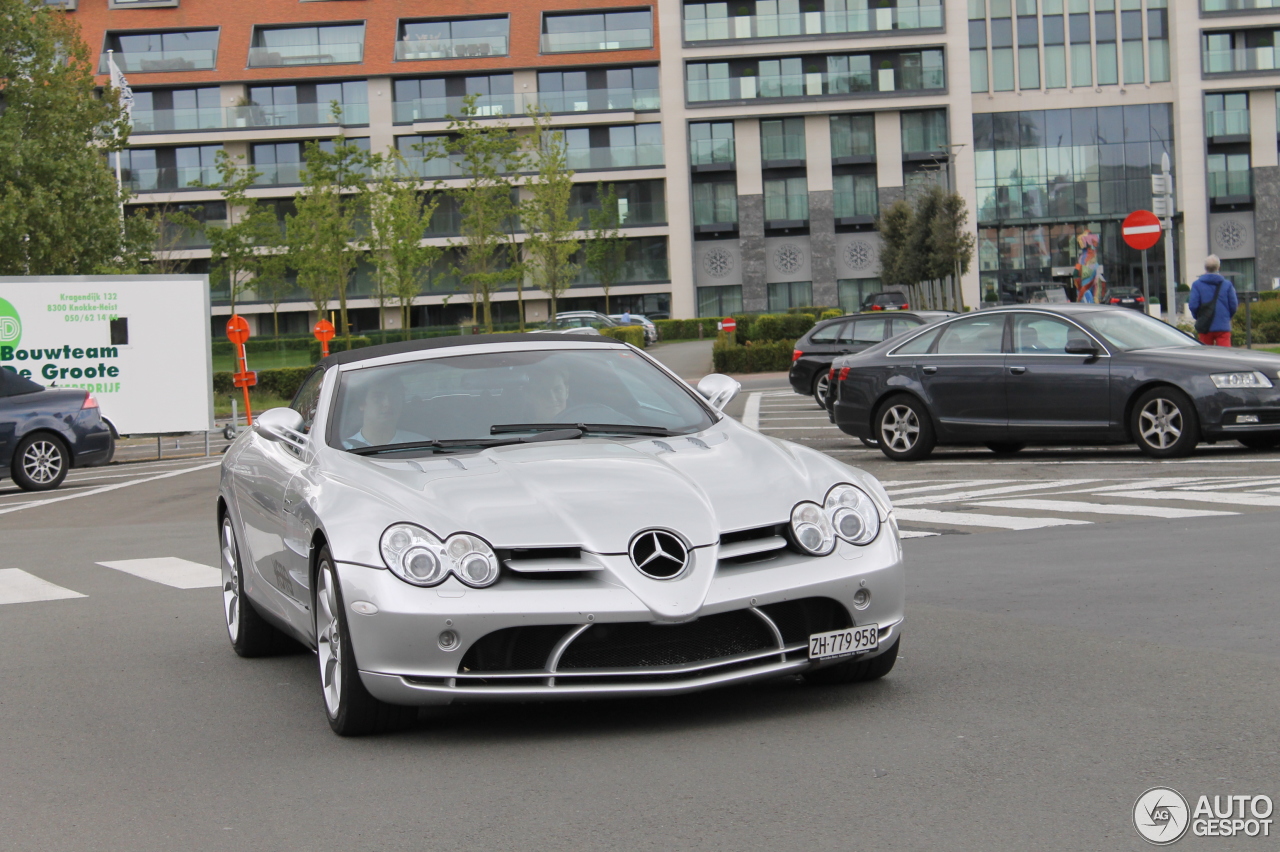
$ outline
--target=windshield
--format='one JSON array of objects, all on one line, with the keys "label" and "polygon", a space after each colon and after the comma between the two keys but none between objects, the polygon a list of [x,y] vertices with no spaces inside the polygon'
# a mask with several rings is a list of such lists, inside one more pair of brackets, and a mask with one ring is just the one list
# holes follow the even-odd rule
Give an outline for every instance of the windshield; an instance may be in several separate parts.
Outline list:
[{"label": "windshield", "polygon": [[[549,350],[479,354],[425,359],[412,362],[346,371],[342,374],[328,437],[330,446],[347,450],[431,441],[494,443],[495,437],[537,432],[549,424],[585,424],[589,426],[617,426],[620,434],[641,429],[680,434],[702,431],[715,421],[687,390],[634,351],[594,349]],[[589,430],[607,434],[606,428]],[[508,427],[529,425],[528,430]]]},{"label": "windshield", "polygon": [[1130,310],[1113,310],[1094,313],[1080,318],[1110,345],[1124,351],[1154,348],[1183,347],[1195,347],[1201,344],[1175,328],[1155,318]]}]

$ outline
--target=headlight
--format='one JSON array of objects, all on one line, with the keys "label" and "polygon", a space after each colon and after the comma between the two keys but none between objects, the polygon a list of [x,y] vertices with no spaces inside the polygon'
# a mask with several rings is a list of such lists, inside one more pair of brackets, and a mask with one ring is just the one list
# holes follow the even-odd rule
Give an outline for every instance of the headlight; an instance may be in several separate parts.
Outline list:
[{"label": "headlight", "polygon": [[791,516],[791,531],[795,543],[811,555],[826,555],[835,548],[835,533],[827,513],[815,503],[805,502],[797,505],[793,510]]},{"label": "headlight", "polygon": [[1259,371],[1251,371],[1249,372],[1239,372],[1212,374],[1211,379],[1217,388],[1270,388],[1274,386],[1269,378]]},{"label": "headlight", "polygon": [[876,538],[880,530],[880,517],[875,503],[867,493],[855,486],[847,484],[841,484],[831,488],[824,501],[824,509],[831,519],[831,524],[837,536],[850,543],[861,546],[868,544]]},{"label": "headlight", "polygon": [[497,557],[490,546],[480,538],[467,534],[456,534],[442,542],[434,535],[415,525],[402,523],[393,525],[383,533],[380,543],[381,554],[388,568],[400,579],[417,586],[434,586],[444,581],[451,572],[466,584],[477,588],[490,585],[498,579],[499,569]]}]

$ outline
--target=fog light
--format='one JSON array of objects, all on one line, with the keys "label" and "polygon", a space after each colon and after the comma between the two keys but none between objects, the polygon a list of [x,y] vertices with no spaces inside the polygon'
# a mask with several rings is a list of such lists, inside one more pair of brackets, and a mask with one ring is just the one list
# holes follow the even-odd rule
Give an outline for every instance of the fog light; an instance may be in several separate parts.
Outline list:
[{"label": "fog light", "polygon": [[440,633],[438,639],[438,644],[441,649],[445,651],[449,651],[456,650],[459,645],[459,637],[457,633],[452,630],[445,630]]},{"label": "fog light", "polygon": [[351,609],[355,612],[364,615],[371,615],[378,613],[378,607],[369,601],[357,600],[351,604]]},{"label": "fog light", "polygon": [[852,602],[854,607],[859,610],[864,610],[869,606],[871,595],[870,591],[865,588],[860,588],[854,594]]},{"label": "fog light", "polygon": [[1236,424],[1256,424],[1260,423],[1259,415],[1255,414],[1241,414],[1236,416]]}]

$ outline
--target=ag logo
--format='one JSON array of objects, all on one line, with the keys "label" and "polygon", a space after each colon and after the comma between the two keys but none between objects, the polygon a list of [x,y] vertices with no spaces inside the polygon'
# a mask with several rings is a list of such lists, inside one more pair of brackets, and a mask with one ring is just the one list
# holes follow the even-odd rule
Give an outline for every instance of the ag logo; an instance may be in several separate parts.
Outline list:
[{"label": "ag logo", "polygon": [[1174,843],[1185,834],[1190,823],[1190,814],[1186,800],[1175,789],[1164,787],[1154,787],[1143,793],[1134,804],[1133,820],[1138,833],[1147,841],[1156,845],[1166,845]]},{"label": "ag logo", "polygon": [[0,298],[0,344],[16,346],[21,338],[22,329],[21,320],[15,307],[5,299]]}]

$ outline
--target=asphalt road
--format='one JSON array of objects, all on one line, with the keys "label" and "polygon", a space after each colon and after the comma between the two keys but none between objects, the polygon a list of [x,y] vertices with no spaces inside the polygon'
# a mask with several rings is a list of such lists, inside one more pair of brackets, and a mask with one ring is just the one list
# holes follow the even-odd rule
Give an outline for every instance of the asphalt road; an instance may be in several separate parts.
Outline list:
[{"label": "asphalt road", "polygon": [[[788,681],[676,699],[539,705],[459,706],[426,712],[411,730],[357,740],[339,739],[325,725],[313,655],[304,651],[265,660],[240,660],[226,643],[217,588],[201,585],[217,562],[212,510],[217,471],[203,458],[78,471],[54,494],[34,497],[0,481],[0,617],[7,639],[0,661],[0,850],[342,849],[395,850],[855,850],[1111,850],[1148,848],[1129,821],[1134,801],[1148,787],[1167,783],[1187,795],[1280,794],[1280,622],[1276,618],[1275,548],[1280,457],[1216,447],[1185,463],[1149,463],[1132,450],[1034,451],[1007,462],[976,451],[944,452],[928,463],[898,466],[809,420],[803,430],[769,432],[810,442],[891,482],[899,509],[1015,518],[1074,519],[1083,523],[1014,529],[934,520],[902,525],[923,535],[908,540],[908,618],[900,663],[883,682],[819,689]],[[1276,849],[1280,841],[1186,837],[1176,849]],[[1233,512],[1169,517],[1098,513],[1097,504]],[[1017,499],[1095,504],[1083,511],[971,505]],[[761,409],[804,400],[761,396]],[[903,505],[915,496],[952,498]]]}]

